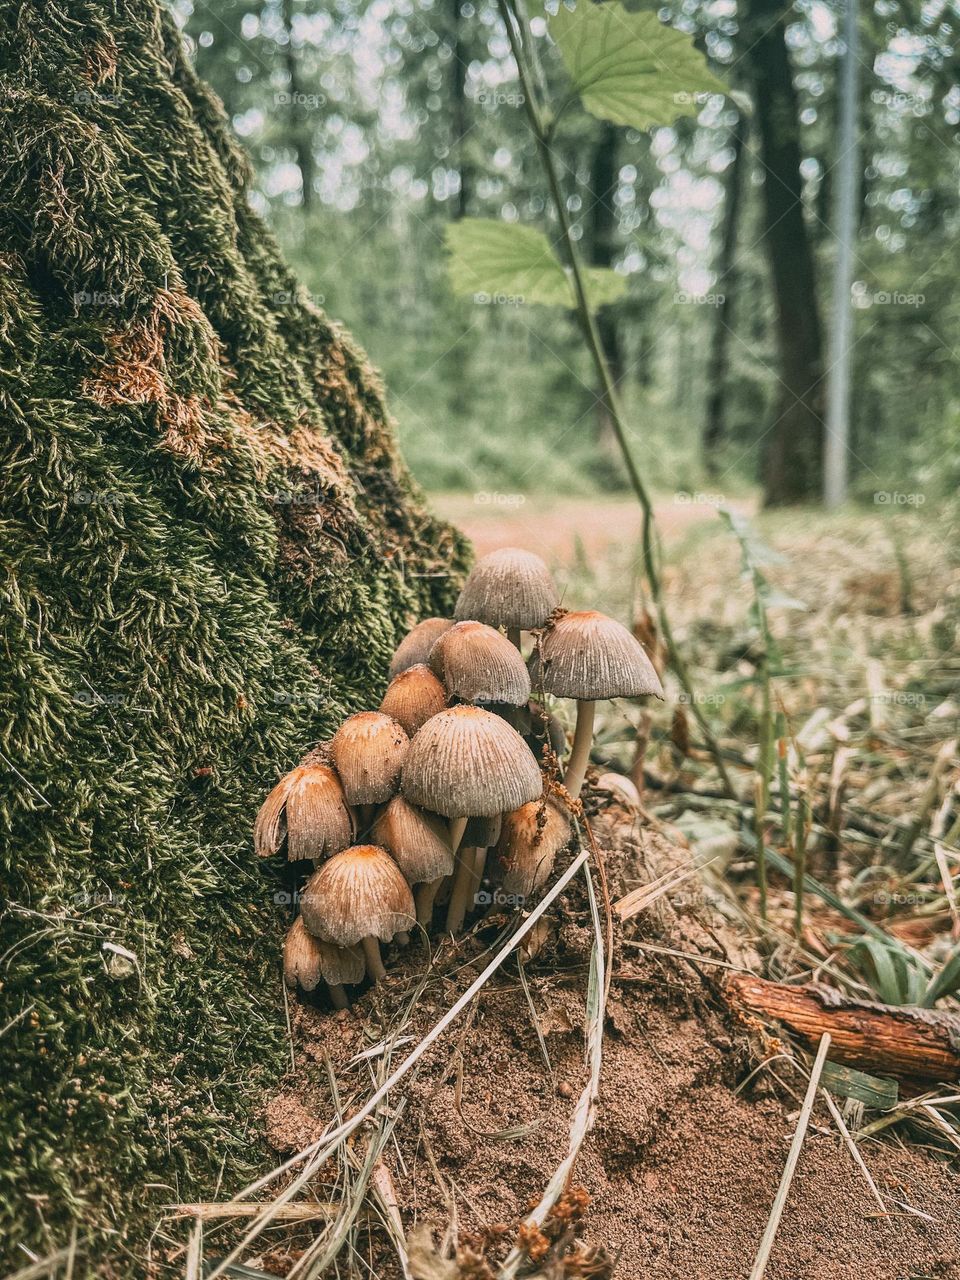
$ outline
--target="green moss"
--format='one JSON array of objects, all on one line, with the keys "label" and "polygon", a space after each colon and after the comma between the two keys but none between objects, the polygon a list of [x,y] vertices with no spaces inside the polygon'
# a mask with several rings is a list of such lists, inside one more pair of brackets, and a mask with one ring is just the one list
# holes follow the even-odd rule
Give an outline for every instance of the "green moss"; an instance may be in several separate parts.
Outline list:
[{"label": "green moss", "polygon": [[467,550],[454,531],[432,520],[399,460],[378,382],[348,338],[304,300],[245,198],[246,166],[214,101],[185,64],[172,23],[156,3],[8,3],[0,27],[0,207],[9,232],[0,275],[0,413],[2,424],[0,719],[3,912],[0,1035],[0,1239],[8,1265],[64,1244],[75,1221],[85,1241],[86,1268],[138,1275],[160,1203],[236,1190],[263,1163],[256,1109],[286,1055],[278,959],[282,922],[274,879],[252,856],[249,826],[265,789],[344,713],[378,701],[389,655],[401,632],[420,616],[449,610]]}]

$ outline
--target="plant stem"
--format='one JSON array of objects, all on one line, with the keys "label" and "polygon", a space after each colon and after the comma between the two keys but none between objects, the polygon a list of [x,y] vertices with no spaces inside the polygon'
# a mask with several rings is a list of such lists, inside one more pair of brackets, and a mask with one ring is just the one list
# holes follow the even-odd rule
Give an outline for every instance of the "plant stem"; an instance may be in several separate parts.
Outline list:
[{"label": "plant stem", "polygon": [[415,893],[416,910],[418,923],[427,931],[430,927],[435,900],[438,892],[446,877],[442,876],[431,881],[423,883],[417,886]]},{"label": "plant stem", "polygon": [[765,811],[762,781],[759,777],[755,781],[755,807],[754,816],[755,828],[757,880],[760,898],[760,911],[761,917],[765,923],[768,917],[767,908],[767,882],[766,849],[764,830]]},{"label": "plant stem", "polygon": [[585,776],[593,735],[596,706],[595,701],[578,701],[576,726],[570,755],[564,776],[564,785],[572,799],[576,800],[579,796]]},{"label": "plant stem", "polygon": [[378,939],[372,935],[362,939],[361,945],[366,959],[367,973],[374,982],[378,982],[386,977],[386,971],[382,962]]},{"label": "plant stem", "polygon": [[583,271],[571,232],[567,209],[550,144],[553,124],[547,125],[537,100],[538,96],[524,50],[532,41],[523,19],[522,0],[497,0],[516,64],[524,96],[524,106],[547,181],[560,230],[560,239],[567,262],[578,318],[600,383],[602,395],[630,483],[643,513],[641,544],[645,570],[651,594],[656,607],[669,662],[689,702],[728,796],[736,796],[717,742],[700,706],[688,671],[674,641],[664,601],[657,559],[657,537],[653,507],[629,445],[618,397],[587,295]]},{"label": "plant stem", "polygon": [[784,840],[789,843],[791,834],[790,821],[790,799],[788,769],[788,744],[786,736],[786,719],[783,713],[779,712],[777,716],[776,730],[777,744],[780,811],[782,816],[782,827]]},{"label": "plant stem", "polygon": [[806,868],[806,850],[809,821],[809,804],[805,795],[800,796],[798,803],[795,838],[794,864],[795,932],[798,939],[802,936],[804,901],[804,883]]},{"label": "plant stem", "polygon": [[469,897],[473,879],[473,871],[475,860],[475,850],[468,847],[460,849],[446,921],[446,932],[456,934],[463,926],[467,911]]}]

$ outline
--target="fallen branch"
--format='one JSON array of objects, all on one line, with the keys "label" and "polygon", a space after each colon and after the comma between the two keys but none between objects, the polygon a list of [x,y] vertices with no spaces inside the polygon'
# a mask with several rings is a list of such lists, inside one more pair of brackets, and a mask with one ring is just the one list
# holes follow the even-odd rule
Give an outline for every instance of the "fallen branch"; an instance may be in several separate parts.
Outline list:
[{"label": "fallen branch", "polygon": [[734,973],[724,983],[725,995],[732,1007],[777,1020],[810,1046],[817,1043],[825,1032],[832,1037],[831,1059],[864,1069],[917,1080],[960,1081],[960,1016],[942,1011],[885,1005],[845,997],[833,989],[817,984],[794,986]]}]

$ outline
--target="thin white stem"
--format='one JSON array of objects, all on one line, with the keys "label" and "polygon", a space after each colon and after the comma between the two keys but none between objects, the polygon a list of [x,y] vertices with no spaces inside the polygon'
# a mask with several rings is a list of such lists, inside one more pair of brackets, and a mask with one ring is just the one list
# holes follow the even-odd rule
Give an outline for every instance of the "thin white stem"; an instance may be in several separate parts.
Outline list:
[{"label": "thin white stem", "polygon": [[362,939],[361,945],[364,952],[368,974],[374,982],[378,982],[386,977],[386,971],[382,962],[378,939],[372,935]]},{"label": "thin white stem", "polygon": [[473,877],[475,850],[468,847],[460,850],[454,875],[453,887],[446,919],[446,933],[458,933],[463,926],[467,911]]},{"label": "thin white stem", "polygon": [[435,900],[438,892],[446,877],[442,876],[429,882],[425,882],[418,885],[415,891],[416,912],[418,922],[425,930],[429,930],[432,919]]},{"label": "thin white stem", "polygon": [[588,764],[593,735],[596,709],[596,702],[592,701],[578,701],[577,718],[573,742],[564,778],[564,785],[573,800],[579,797]]}]

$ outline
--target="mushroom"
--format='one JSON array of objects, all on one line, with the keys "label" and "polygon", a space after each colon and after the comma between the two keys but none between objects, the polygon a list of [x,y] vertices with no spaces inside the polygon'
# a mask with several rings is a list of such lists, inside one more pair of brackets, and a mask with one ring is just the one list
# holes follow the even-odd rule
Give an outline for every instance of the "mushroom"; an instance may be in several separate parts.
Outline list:
[{"label": "mushroom", "polygon": [[472,569],[458,598],[455,610],[457,620],[474,619],[506,630],[512,643],[520,649],[520,630],[542,627],[558,603],[558,592],[547,566],[539,556],[521,549],[508,547],[497,550],[481,558]]},{"label": "mushroom", "polygon": [[[427,722],[411,742],[402,772],[401,791],[409,802],[449,818],[451,851],[456,855],[469,817],[491,817],[515,808],[542,794],[542,779],[535,759],[519,734],[501,718],[476,706],[459,705],[440,713]],[[455,933],[463,924],[476,857],[466,852],[459,858],[447,918],[447,929]]]},{"label": "mushroom", "polygon": [[317,859],[345,848],[351,843],[354,834],[353,821],[340,781],[333,769],[323,765],[302,765],[289,772],[269,794],[257,816],[254,828],[254,846],[259,857],[276,855],[286,837],[289,860]]},{"label": "mushroom", "polygon": [[381,713],[390,716],[400,724],[411,738],[428,719],[446,708],[447,700],[443,685],[426,664],[420,663],[407,668],[392,679],[388,686],[380,706]]},{"label": "mushroom", "polygon": [[412,893],[398,866],[384,850],[371,844],[349,848],[335,855],[310,877],[301,895],[301,913],[307,930],[323,941],[345,948],[361,943],[369,975],[377,982],[386,975],[378,944],[412,927],[416,919]]},{"label": "mushroom", "polygon": [[449,846],[446,830],[440,819],[415,808],[400,796],[395,796],[378,818],[373,829],[373,839],[390,853],[409,883],[416,886],[415,897],[417,921],[426,929],[431,921],[434,902],[438,890],[444,879],[454,872],[454,855]]},{"label": "mushroom", "polygon": [[320,940],[307,930],[302,917],[298,916],[286,935],[283,951],[283,970],[285,983],[293,990],[297,985],[307,991],[313,991],[322,978],[327,984],[332,1002],[337,1009],[349,1007],[344,985],[362,982],[365,971],[364,956],[353,948],[342,948]]},{"label": "mushroom", "polygon": [[504,816],[500,838],[497,844],[497,856],[502,875],[502,886],[505,893],[526,899],[549,878],[557,853],[570,841],[571,827],[567,814],[550,797],[545,796],[526,804]]},{"label": "mushroom", "polygon": [[531,661],[531,673],[534,681],[554,696],[577,699],[577,717],[574,738],[563,784],[572,798],[579,797],[588,763],[597,700],[652,695],[663,698],[663,690],[658,675],[639,641],[620,623],[597,611],[565,613],[545,630]]},{"label": "mushroom", "polygon": [[373,807],[388,800],[396,790],[401,768],[409,745],[409,738],[400,724],[391,717],[379,712],[362,712],[346,718],[334,736],[330,748],[348,803],[360,807],[360,832],[366,831],[372,819]]},{"label": "mushroom", "polygon": [[395,651],[390,664],[388,672],[390,679],[412,666],[426,662],[432,647],[441,634],[453,626],[453,621],[434,617],[429,618],[418,624],[405,636]]},{"label": "mushroom", "polygon": [[473,865],[471,869],[471,885],[468,891],[468,901],[475,900],[483,882],[488,850],[497,843],[501,832],[502,815],[498,814],[491,817],[481,817],[477,816],[469,818],[462,839],[463,846],[474,849]]},{"label": "mushroom", "polygon": [[434,673],[440,677],[448,694],[465,702],[525,705],[530,697],[530,677],[520,653],[502,634],[486,624],[474,621],[463,621],[457,623],[438,639],[431,650],[429,664]]}]

